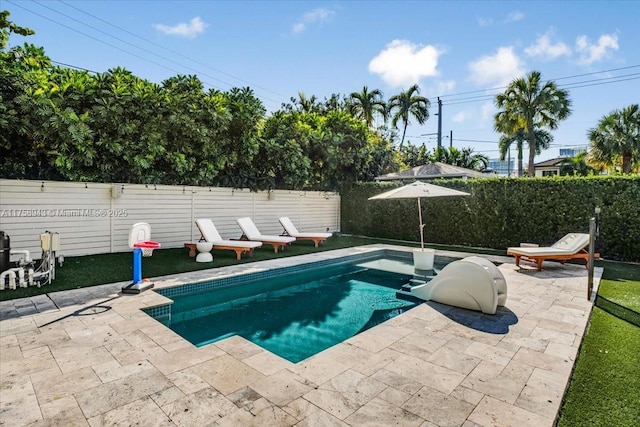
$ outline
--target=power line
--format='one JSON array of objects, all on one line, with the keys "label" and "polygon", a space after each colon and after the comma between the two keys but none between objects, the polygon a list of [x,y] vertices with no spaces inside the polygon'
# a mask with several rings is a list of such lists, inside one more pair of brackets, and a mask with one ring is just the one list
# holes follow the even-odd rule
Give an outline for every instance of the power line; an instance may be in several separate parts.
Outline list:
[{"label": "power line", "polygon": [[274,94],[280,96],[285,96],[283,95],[260,86],[236,76],[189,57],[179,52],[175,51],[138,35],[99,17],[74,6],[62,0],[59,0],[59,2],[69,7],[95,19],[121,31],[169,52],[180,57],[187,59],[197,64],[204,66],[222,74],[226,75],[244,83],[251,85],[251,86]]},{"label": "power line", "polygon": [[[169,62],[183,67],[196,73],[233,87],[233,84],[217,78],[208,74],[184,65],[171,59],[142,48],[120,38],[93,27],[85,23],[56,10],[35,1],[34,3],[40,6],[50,10],[66,18],[88,27],[93,30],[112,38],[118,41]],[[104,40],[98,38],[46,16],[22,6],[18,5],[11,1],[7,0],[10,3],[24,10],[49,21],[101,43],[163,68],[180,75],[180,71],[139,55],[135,53],[117,46]],[[210,82],[203,80],[203,82],[217,89],[222,90],[222,88]],[[272,102],[279,105],[279,101],[276,101],[267,97],[261,96],[264,100]],[[70,65],[73,68],[87,70],[82,67]],[[160,45],[150,42],[160,47]],[[126,30],[122,30],[128,33]],[[183,55],[179,55],[188,58]]]},{"label": "power line", "polygon": [[[559,88],[568,89],[572,89],[616,83],[640,79],[640,72],[631,74],[584,81],[580,82],[569,83],[564,85],[558,85]],[[486,101],[493,100],[497,94],[489,94],[459,99],[452,102],[443,102],[443,105],[448,105],[446,106]]]},{"label": "power line", "polygon": [[[54,12],[64,17],[87,27],[102,34],[112,38],[120,42],[140,50],[144,52],[155,56],[159,58],[172,63],[178,65],[182,66],[191,71],[197,72],[199,71],[185,66],[171,59],[142,48],[132,43],[94,27],[88,24],[63,13],[41,3],[37,1],[33,2],[38,5]],[[230,86],[234,86],[232,84],[227,82],[208,75],[201,73],[208,77]],[[67,26],[75,32],[76,30]],[[124,51],[128,53],[130,52]]]},{"label": "power line", "polygon": [[[586,73],[567,76],[551,79],[545,80],[544,82],[570,79],[587,76],[613,72],[618,71],[626,70],[640,67],[640,64],[628,66]],[[451,94],[438,95],[441,98],[455,97],[463,95],[479,93],[484,93],[496,91],[502,91],[508,87],[506,86],[475,90]],[[491,96],[487,94],[486,96]],[[450,105],[452,103],[447,103]]]},{"label": "power line", "polygon": [[76,66],[69,64],[51,60],[50,62],[53,64],[69,68],[78,69],[76,70],[86,71],[90,73],[96,74],[100,74],[100,72],[91,70],[86,68]]},{"label": "power line", "polygon": [[81,34],[100,43],[105,44],[118,50],[122,51],[138,58],[149,62],[153,64],[168,70],[179,74],[179,71],[176,70],[154,61],[144,58],[137,54],[118,47],[110,43],[83,32],[79,30],[75,29],[57,21],[38,13],[18,5],[15,3],[6,0],[10,3],[26,11],[50,21],[56,24]]}]

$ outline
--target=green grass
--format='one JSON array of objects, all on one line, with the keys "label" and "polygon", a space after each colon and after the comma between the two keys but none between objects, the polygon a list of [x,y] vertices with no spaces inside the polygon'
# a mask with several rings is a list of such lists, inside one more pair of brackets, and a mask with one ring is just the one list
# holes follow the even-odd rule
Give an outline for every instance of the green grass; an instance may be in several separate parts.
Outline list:
[{"label": "green grass", "polygon": [[[214,250],[214,261],[210,263],[196,263],[194,258],[189,258],[187,248],[162,249],[153,251],[153,257],[143,258],[142,272],[144,277],[153,278],[173,274],[240,264],[276,258],[280,258],[316,252],[376,243],[366,238],[336,236],[329,239],[319,248],[315,248],[312,242],[305,241],[297,242],[276,254],[270,246],[264,246],[255,250],[252,257],[244,256],[241,261],[236,260],[235,252]],[[131,251],[122,253],[104,254],[73,257],[67,257],[62,267],[56,267],[56,278],[52,284],[40,287],[19,288],[0,292],[0,301],[4,300],[27,297],[47,293],[131,280],[133,276],[133,256]]]},{"label": "green grass", "polygon": [[638,318],[640,309],[640,265],[605,262],[604,274],[599,289],[599,295],[622,306],[615,309],[615,305],[609,304],[594,307],[586,335],[583,341],[567,393],[565,397],[558,422],[558,426],[637,426],[640,419],[640,327],[631,322]]}]

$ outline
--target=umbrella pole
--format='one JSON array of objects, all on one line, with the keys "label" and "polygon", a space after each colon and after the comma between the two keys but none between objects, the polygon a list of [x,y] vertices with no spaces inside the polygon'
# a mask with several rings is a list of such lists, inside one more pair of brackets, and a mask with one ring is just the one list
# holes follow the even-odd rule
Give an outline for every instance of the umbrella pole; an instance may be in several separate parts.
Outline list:
[{"label": "umbrella pole", "polygon": [[420,227],[421,249],[423,252],[424,250],[424,239],[423,232],[424,226],[422,218],[421,203],[421,198],[419,197],[417,198],[418,204],[419,217]]}]

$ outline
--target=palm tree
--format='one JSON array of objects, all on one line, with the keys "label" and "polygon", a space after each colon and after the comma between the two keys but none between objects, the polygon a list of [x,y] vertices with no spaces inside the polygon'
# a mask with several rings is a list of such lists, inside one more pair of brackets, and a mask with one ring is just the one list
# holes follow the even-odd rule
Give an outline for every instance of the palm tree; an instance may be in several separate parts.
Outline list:
[{"label": "palm tree", "polygon": [[615,110],[601,119],[597,127],[589,130],[588,134],[590,141],[592,159],[601,163],[615,166],[621,164],[623,173],[629,173],[640,165],[640,108],[638,104],[633,104],[621,110]]},{"label": "palm tree", "polygon": [[455,147],[441,147],[436,149],[435,149],[431,158],[433,162],[440,162],[456,166],[479,171],[483,171],[487,168],[489,160],[487,156],[482,154],[474,154],[473,149],[470,147],[459,149]]},{"label": "palm tree", "polygon": [[382,117],[386,119],[386,104],[382,98],[383,96],[382,92],[378,89],[369,92],[368,87],[364,86],[361,92],[352,92],[349,99],[350,103],[351,111],[354,117],[364,120],[369,128],[373,127],[375,113],[379,113]]},{"label": "palm tree", "polygon": [[563,160],[560,164],[560,175],[588,176],[598,171],[588,163],[588,156],[586,151],[578,153],[575,157],[571,157]]},{"label": "palm tree", "polygon": [[[519,128],[512,134],[506,134],[501,137],[498,143],[500,151],[500,160],[504,160],[511,144],[516,143],[517,151],[517,171],[518,177],[523,176],[523,147],[524,141],[528,141],[529,139],[527,132],[525,132],[523,128]],[[535,144],[535,154],[540,155],[543,149],[548,149],[554,137],[547,131],[542,129],[534,130]]]},{"label": "palm tree", "polygon": [[524,129],[527,133],[529,149],[528,170],[529,176],[534,176],[534,162],[536,151],[536,130],[542,128],[556,129],[560,120],[566,119],[571,113],[571,103],[566,90],[558,89],[555,83],[550,81],[542,83],[540,71],[533,71],[526,77],[513,80],[509,85],[504,93],[497,95],[495,103],[500,110],[495,116],[494,121],[496,129],[507,123],[513,124],[512,131],[520,120],[524,123]]},{"label": "palm tree", "polygon": [[526,141],[526,134],[524,129],[525,124],[523,119],[516,117],[511,117],[509,113],[505,111],[501,111],[495,116],[494,125],[495,130],[503,133],[498,142],[500,153],[500,160],[504,161],[508,151],[509,151],[512,145],[515,141],[517,150],[517,176],[521,177],[523,173],[523,149],[524,141]]},{"label": "palm tree", "polygon": [[317,97],[313,94],[311,97],[307,97],[303,92],[298,92],[298,98],[292,97],[290,99],[294,106],[298,106],[298,111],[308,113],[314,112],[319,109]]},{"label": "palm tree", "polygon": [[468,147],[460,150],[461,155],[456,165],[464,168],[471,169],[479,171],[484,171],[488,166],[489,160],[487,156],[483,154],[474,153],[472,148]]},{"label": "palm tree", "polygon": [[347,98],[338,93],[333,93],[327,100],[326,96],[324,101],[323,108],[324,112],[339,111],[345,111],[348,106]]},{"label": "palm tree", "polygon": [[419,85],[415,84],[406,91],[401,92],[401,93],[390,98],[388,104],[388,112],[392,117],[392,127],[396,128],[399,121],[403,122],[403,132],[400,147],[402,147],[411,116],[421,125],[427,121],[429,114],[430,101],[425,97],[417,95],[420,93]]}]

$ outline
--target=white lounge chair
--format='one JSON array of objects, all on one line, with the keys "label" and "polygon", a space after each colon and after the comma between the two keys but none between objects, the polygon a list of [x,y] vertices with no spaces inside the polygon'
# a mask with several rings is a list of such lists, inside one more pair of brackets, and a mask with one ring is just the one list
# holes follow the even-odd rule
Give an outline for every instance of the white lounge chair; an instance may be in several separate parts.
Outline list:
[{"label": "white lounge chair", "polygon": [[[543,261],[548,260],[556,260],[563,263],[568,260],[575,259],[584,259],[589,267],[588,262],[588,252],[586,248],[589,244],[589,234],[579,233],[569,233],[549,247],[511,247],[507,249],[507,255],[515,255],[515,260],[516,266],[519,266],[521,259],[533,262],[537,264],[537,270],[541,271]],[[593,256],[599,257],[598,252]]]},{"label": "white lounge chair", "polygon": [[309,240],[314,242],[315,247],[318,247],[319,244],[324,242],[328,238],[332,236],[332,233],[324,232],[308,232],[300,233],[288,217],[282,217],[278,219],[284,230],[283,235],[286,236],[295,237],[296,240]]},{"label": "white lounge chair", "polygon": [[296,240],[294,237],[267,235],[262,235],[255,225],[251,218],[247,217],[237,219],[238,224],[242,230],[243,234],[241,240],[257,241],[267,245],[271,245],[274,249],[276,254],[280,248],[282,248]]},{"label": "white lounge chair", "polygon": [[213,249],[231,250],[236,253],[237,260],[241,260],[242,254],[247,253],[252,256],[254,249],[262,246],[262,242],[252,241],[228,240],[222,238],[211,219],[197,219],[195,222],[201,234],[201,239],[213,244]]}]

